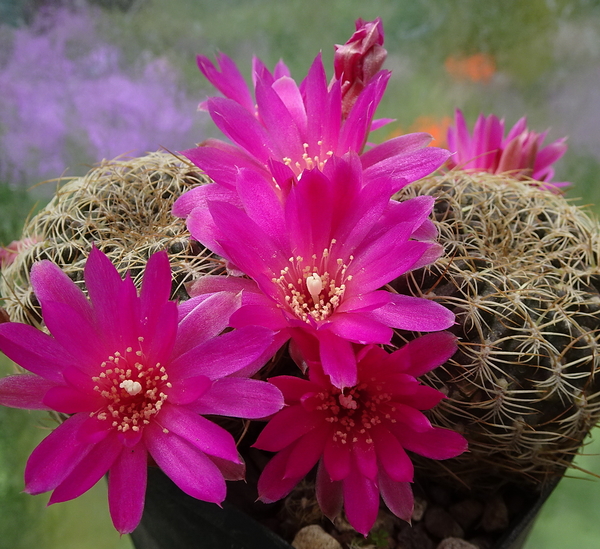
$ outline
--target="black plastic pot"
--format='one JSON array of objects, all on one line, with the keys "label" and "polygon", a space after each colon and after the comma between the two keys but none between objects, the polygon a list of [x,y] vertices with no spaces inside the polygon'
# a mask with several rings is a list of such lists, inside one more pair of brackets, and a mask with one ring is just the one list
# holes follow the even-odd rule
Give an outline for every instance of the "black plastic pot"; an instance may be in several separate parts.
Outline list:
[{"label": "black plastic pot", "polygon": [[[163,472],[156,468],[150,468],[145,508],[141,523],[131,535],[135,549],[292,549],[292,546],[248,515],[227,502],[220,508],[216,505],[197,500],[183,493]],[[528,535],[542,506],[561,479],[557,478],[554,482],[548,484],[542,492],[510,526],[508,530],[491,549],[522,549]]]}]

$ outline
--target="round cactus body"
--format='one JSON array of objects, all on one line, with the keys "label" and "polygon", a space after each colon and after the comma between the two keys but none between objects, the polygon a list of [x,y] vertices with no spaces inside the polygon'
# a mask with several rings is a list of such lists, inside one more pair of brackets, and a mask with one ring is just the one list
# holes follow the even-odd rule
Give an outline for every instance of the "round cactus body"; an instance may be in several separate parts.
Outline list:
[{"label": "round cactus body", "polygon": [[442,477],[479,488],[509,479],[538,484],[563,472],[600,416],[600,373],[599,369],[600,305],[598,259],[600,247],[599,228],[585,213],[559,195],[510,177],[487,174],[469,174],[458,170],[412,184],[401,193],[400,200],[415,195],[435,195],[434,219],[446,254],[434,264],[397,280],[397,290],[435,299],[455,312],[457,323],[453,330],[460,337],[459,350],[450,362],[427,375],[427,382],[449,396],[431,412],[432,423],[460,431],[469,441],[469,452],[446,462],[422,460],[420,465]]},{"label": "round cactus body", "polygon": [[135,283],[139,285],[145,264],[152,253],[165,248],[168,252],[174,277],[172,295],[176,297],[185,297],[184,284],[206,274],[222,271],[222,261],[197,242],[190,239],[184,220],[174,217],[171,213],[172,204],[183,192],[210,181],[206,176],[200,175],[187,164],[170,153],[156,152],[139,158],[105,161],[83,177],[71,179],[59,189],[50,203],[26,224],[22,238],[30,238],[32,242],[21,250],[13,263],[3,268],[0,283],[0,294],[4,299],[4,306],[12,321],[36,324],[41,320],[38,304],[29,282],[29,273],[34,261],[45,259],[53,261],[77,283],[83,283],[83,269],[88,255],[93,244],[106,253],[122,275],[129,271]]}]

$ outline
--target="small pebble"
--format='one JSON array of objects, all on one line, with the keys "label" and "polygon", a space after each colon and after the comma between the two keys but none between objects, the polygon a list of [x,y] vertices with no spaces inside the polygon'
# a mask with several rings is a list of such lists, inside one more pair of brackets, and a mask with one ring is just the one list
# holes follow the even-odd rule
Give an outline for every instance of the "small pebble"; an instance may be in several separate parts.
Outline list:
[{"label": "small pebble", "polygon": [[441,541],[438,545],[436,549],[478,549],[478,547],[464,540],[464,539],[450,537]]},{"label": "small pebble", "polygon": [[424,523],[427,530],[432,535],[442,539],[450,537],[459,538],[464,537],[464,531],[457,521],[446,511],[442,508],[438,506],[433,506],[426,511]]},{"label": "small pebble", "polygon": [[435,543],[429,536],[426,531],[423,524],[420,523],[412,527],[405,528],[398,534],[396,549],[435,549]]},{"label": "small pebble", "polygon": [[494,532],[498,532],[507,528],[509,524],[509,516],[507,507],[502,497],[498,495],[494,495],[491,499],[487,501],[485,505],[481,522],[481,526],[485,532],[491,533]]},{"label": "small pebble", "polygon": [[464,530],[468,530],[481,516],[483,511],[483,505],[480,501],[473,499],[465,499],[453,505],[449,508],[449,512]]},{"label": "small pebble", "polygon": [[419,497],[415,497],[414,502],[414,507],[412,515],[412,521],[417,522],[422,520],[425,512],[427,508],[427,501],[424,499]]},{"label": "small pebble", "polygon": [[296,549],[342,549],[341,544],[333,537],[326,532],[318,525],[310,525],[299,530],[292,542],[292,546]]}]

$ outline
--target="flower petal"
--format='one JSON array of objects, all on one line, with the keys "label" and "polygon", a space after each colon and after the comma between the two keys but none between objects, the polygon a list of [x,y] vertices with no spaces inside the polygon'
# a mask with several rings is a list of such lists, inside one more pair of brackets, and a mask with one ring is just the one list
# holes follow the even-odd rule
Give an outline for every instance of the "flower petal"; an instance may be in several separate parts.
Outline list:
[{"label": "flower petal", "polygon": [[370,479],[364,476],[354,468],[349,475],[344,479],[343,484],[344,508],[347,519],[354,529],[366,536],[374,524],[378,514],[379,508],[379,490],[376,481]]},{"label": "flower petal", "polygon": [[318,464],[316,483],[316,495],[319,506],[324,514],[332,521],[341,513],[343,502],[343,481],[333,481],[329,476],[322,460]]},{"label": "flower petal", "polygon": [[109,472],[108,483],[108,497],[110,514],[115,528],[122,534],[130,533],[138,526],[143,513],[147,480],[147,452],[143,443],[138,443],[134,448],[123,448],[120,455],[115,461]]},{"label": "flower petal", "polygon": [[88,414],[75,414],[56,429],[37,446],[29,457],[25,470],[25,492],[33,495],[52,490],[64,480],[93,447],[93,445],[80,441],[79,432],[82,425],[89,418]]},{"label": "flower petal", "polygon": [[414,496],[409,482],[398,482],[391,479],[384,471],[380,471],[379,480],[379,487],[383,501],[390,510],[397,516],[405,521],[410,523],[412,517],[414,506]]},{"label": "flower petal", "polygon": [[404,330],[417,331],[435,331],[447,329],[455,323],[455,316],[450,310],[435,302],[427,299],[398,294],[391,294],[391,303],[369,313],[371,317],[388,326]]},{"label": "flower petal", "polygon": [[52,408],[43,403],[43,399],[47,391],[56,385],[55,383],[42,378],[36,375],[24,374],[13,375],[0,379],[0,405],[16,408],[35,410],[51,410]]},{"label": "flower petal", "polygon": [[96,484],[106,473],[110,469],[122,450],[122,446],[119,443],[115,434],[112,434],[93,446],[89,452],[83,457],[66,477],[54,490],[49,501],[48,505],[74,499],[80,496]]},{"label": "flower petal", "polygon": [[42,377],[47,380],[59,383],[63,382],[62,370],[76,362],[67,350],[52,337],[31,326],[18,323],[9,322],[0,324],[0,350],[9,358],[27,370]]},{"label": "flower petal", "polygon": [[210,414],[252,419],[264,418],[278,412],[284,405],[283,396],[277,387],[263,381],[234,377],[236,378],[225,378],[215,381],[210,388],[197,402],[191,403],[188,407],[196,412],[204,415]]},{"label": "flower petal", "polygon": [[173,433],[164,433],[162,428],[155,422],[151,422],[144,430],[144,443],[153,458],[159,466],[175,483],[183,492],[197,499],[220,504],[225,499],[226,491],[225,481],[217,466],[201,451],[185,440]]},{"label": "flower petal", "polygon": [[161,410],[156,420],[163,428],[180,437],[202,452],[208,454],[238,463],[240,462],[237,449],[232,435],[222,427],[182,406],[175,406],[166,404]]}]

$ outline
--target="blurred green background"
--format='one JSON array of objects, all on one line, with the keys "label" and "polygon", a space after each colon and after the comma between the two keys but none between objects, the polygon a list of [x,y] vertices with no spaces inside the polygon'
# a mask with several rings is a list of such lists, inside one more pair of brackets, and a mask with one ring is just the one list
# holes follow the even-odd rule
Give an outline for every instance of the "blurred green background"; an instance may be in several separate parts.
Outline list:
[{"label": "blurred green background", "polygon": [[[87,0],[0,0],[0,80],[6,88],[0,99],[0,245],[17,238],[24,219],[47,200],[56,183],[35,186],[42,179],[86,173],[89,165],[106,157],[164,147],[177,151],[216,133],[194,106],[212,92],[196,68],[195,55],[223,51],[235,59],[248,78],[253,53],[272,66],[281,57],[300,80],[320,49],[327,67],[332,67],[333,43],[343,43],[352,34],[355,18],[383,17],[388,55],[386,66],[394,73],[378,114],[397,121],[378,133],[375,140],[410,131],[430,131],[443,146],[446,127],[456,106],[462,108],[471,126],[479,112],[504,117],[509,126],[527,114],[530,128],[540,131],[550,128],[549,141],[568,134],[570,149],[558,165],[555,180],[574,182],[567,195],[600,214],[600,0],[373,0],[368,3],[356,0]],[[114,532],[108,516],[105,485],[101,483],[77,501],[44,508],[48,497],[21,495],[23,469],[27,456],[52,425],[46,415],[0,408],[0,546],[10,549],[107,549],[131,547],[131,542]],[[600,483],[590,478],[564,479],[543,510],[526,548],[531,549],[598,549],[600,537]],[[600,473],[600,435],[576,461],[581,468]],[[0,358],[0,375],[12,371],[8,361]]]}]

